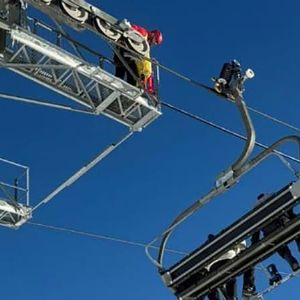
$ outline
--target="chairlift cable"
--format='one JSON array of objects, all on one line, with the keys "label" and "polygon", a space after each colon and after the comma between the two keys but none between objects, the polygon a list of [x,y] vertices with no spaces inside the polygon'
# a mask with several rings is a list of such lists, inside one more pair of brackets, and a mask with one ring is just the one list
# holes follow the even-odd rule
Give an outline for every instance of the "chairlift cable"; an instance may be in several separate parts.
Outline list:
[{"label": "chairlift cable", "polygon": [[[102,37],[106,42],[112,43],[121,48],[125,49],[129,52],[141,58],[142,56],[146,60],[150,61],[153,64],[161,68],[167,72],[181,79],[190,83],[199,88],[209,91],[211,89],[207,85],[195,80],[190,77],[186,76],[167,66],[160,63],[154,59],[149,58],[145,57],[138,53],[133,50],[126,48],[123,44],[103,36]],[[300,132],[300,128],[297,127],[263,112],[251,107],[246,107],[251,111],[261,116],[281,125],[287,127],[296,131]],[[48,28],[46,29],[59,33],[63,36],[69,39],[72,46],[78,50],[78,46],[82,47],[87,50],[87,47],[76,41],[69,36],[69,34],[65,33],[61,28],[57,29],[50,26],[39,20],[36,22]],[[100,56],[106,60],[112,63],[111,60],[98,53],[96,54]],[[95,54],[96,52],[91,49],[88,50]],[[233,101],[228,99],[226,100],[231,102]],[[79,57],[80,56],[78,52]],[[5,65],[2,66],[5,67]]]},{"label": "chairlift cable", "polygon": [[[68,106],[55,104],[53,103],[43,101],[38,99],[23,97],[0,93],[0,98],[16,101],[32,104],[53,108],[58,109],[70,111],[80,113],[95,115],[93,112],[77,109]],[[222,126],[207,120],[200,116],[189,112],[164,101],[161,101],[161,105],[166,107],[172,110],[182,114],[195,120],[203,123],[209,126],[222,131],[233,136],[242,140],[246,140],[246,137]],[[296,162],[300,164],[300,160],[292,156],[286,154],[282,152],[275,150],[274,152],[281,156]],[[259,148],[267,149],[268,147],[262,143],[256,142],[256,146],[261,147]]]},{"label": "chairlift cable", "polygon": [[[261,112],[255,109],[250,108],[248,109],[262,116],[271,120],[272,121],[288,127],[298,131],[300,131],[300,129],[290,124],[273,117],[267,114]],[[195,119],[213,127],[240,138],[245,140],[247,139],[243,136],[239,134],[220,126],[208,121],[200,120],[198,116],[197,117],[197,118],[194,117],[195,115],[190,114],[189,117],[193,117]],[[273,150],[290,170],[294,171],[289,163],[282,157],[287,157],[286,154],[280,152],[275,150]],[[207,89],[206,85],[196,82],[193,80],[187,77],[180,74],[179,74],[181,78],[194,84],[197,83],[197,86]],[[52,194],[54,193],[56,195],[54,190],[54,192],[47,197],[40,203],[46,203],[52,199]],[[268,147],[264,145],[259,143],[255,143],[255,145],[260,146],[265,149],[269,148]],[[183,113],[182,109],[177,110],[177,108],[175,109],[181,113]],[[292,158],[298,162],[300,162],[298,159]],[[60,186],[57,190],[61,191]],[[152,63],[157,64],[157,61]],[[71,185],[74,181],[71,180]],[[50,199],[47,198],[50,196]],[[73,175],[72,177],[69,179],[72,179]],[[186,113],[183,114],[187,115]],[[165,105],[165,103],[162,104]],[[68,182],[67,180],[66,183]]]},{"label": "chairlift cable", "polygon": [[[110,43],[114,44],[119,47],[125,49],[134,55],[137,55],[138,57],[142,57],[147,60],[151,61],[151,63],[161,68],[167,72],[177,77],[194,85],[199,88],[204,89],[207,91],[210,90],[208,86],[202,83],[180,73],[173,69],[160,63],[154,59],[150,59],[141,55],[137,53],[133,50],[126,48],[123,44],[116,41],[111,40],[105,37],[102,38]],[[287,127],[296,131],[300,132],[300,128],[297,127],[263,112],[251,107],[246,107],[251,111],[261,116],[281,125]],[[47,27],[47,29],[59,33],[63,36],[69,39],[74,46],[76,44],[86,49],[87,50],[87,47],[73,39],[67,34],[42,22],[41,20],[37,23]],[[113,62],[109,59],[89,48],[88,50],[99,56],[112,63]],[[228,99],[226,100],[232,102],[232,101]]]},{"label": "chairlift cable", "polygon": [[[246,137],[238,133],[224,127],[212,122],[205,119],[195,114],[193,114],[187,111],[170,104],[162,101],[161,104],[166,107],[174,111],[184,115],[190,118],[200,122],[231,135],[242,140],[247,140]],[[294,157],[277,150],[274,150],[273,152],[286,158],[296,162],[300,164],[300,160]],[[259,147],[264,149],[268,149],[269,147],[259,142],[255,142],[255,145]]]},{"label": "chairlift cable", "polygon": [[[35,99],[31,98],[23,97],[0,93],[0,98],[32,104],[49,107],[52,108],[65,110],[80,113],[95,115],[93,112],[77,109],[68,106],[55,104],[43,101],[39,99]],[[182,114],[195,120],[203,123],[214,128],[222,131],[242,140],[246,140],[246,137],[240,134],[205,119],[197,115],[191,113],[166,102],[161,101],[161,105],[162,105],[170,109]],[[294,157],[286,154],[277,150],[273,152],[286,158],[294,161],[300,164],[300,161]],[[257,142],[255,143],[259,148],[267,149],[268,147],[261,143]]]},{"label": "chairlift cable", "polygon": [[[167,72],[177,77],[182,80],[186,81],[191,84],[201,89],[208,91],[210,90],[210,87],[205,84],[204,84],[185,75],[157,61],[156,59],[150,58],[145,57],[128,48],[122,44],[117,42],[118,41],[113,41],[106,38],[104,38],[104,39],[113,44],[132,53],[132,54],[151,62],[152,64],[161,68]],[[281,125],[287,127],[296,131],[300,132],[300,128],[272,116],[264,112],[259,111],[259,110],[252,107],[247,106],[247,109],[263,117]],[[230,99],[226,99],[227,101],[232,102],[234,102]]]},{"label": "chairlift cable", "polygon": [[266,113],[260,111],[256,109],[249,106],[248,105],[248,110],[253,112],[257,114],[274,122],[289,128],[296,131],[300,132],[300,128],[297,127],[279,119],[272,116]]}]

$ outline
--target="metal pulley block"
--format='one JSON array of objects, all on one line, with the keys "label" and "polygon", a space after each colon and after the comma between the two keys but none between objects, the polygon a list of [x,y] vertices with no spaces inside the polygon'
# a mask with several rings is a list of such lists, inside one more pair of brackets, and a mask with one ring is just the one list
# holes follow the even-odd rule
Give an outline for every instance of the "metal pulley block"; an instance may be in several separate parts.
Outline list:
[{"label": "metal pulley block", "polygon": [[[62,8],[64,11],[66,13],[72,18],[82,23],[86,22],[89,16],[88,12],[81,7],[75,4],[74,3],[74,2],[66,0],[62,0],[61,3]],[[50,5],[51,1],[50,0],[46,0],[43,2],[49,2]]]},{"label": "metal pulley block", "polygon": [[134,50],[135,51],[143,55],[147,55],[149,53],[150,49],[149,43],[148,43],[147,39],[138,32],[131,30],[124,33],[124,36],[126,39],[128,46]]},{"label": "metal pulley block", "polygon": [[96,17],[95,20],[95,25],[98,31],[103,34],[110,39],[111,39],[114,41],[115,41],[119,40],[122,35],[121,33],[114,28],[114,26],[107,21],[98,17]]}]

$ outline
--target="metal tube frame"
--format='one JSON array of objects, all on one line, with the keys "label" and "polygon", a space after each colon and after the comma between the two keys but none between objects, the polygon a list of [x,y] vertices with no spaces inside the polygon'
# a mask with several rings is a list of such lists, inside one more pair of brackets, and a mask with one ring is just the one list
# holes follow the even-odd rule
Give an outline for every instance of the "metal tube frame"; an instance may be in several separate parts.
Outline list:
[{"label": "metal tube frame", "polygon": [[228,187],[222,186],[213,189],[207,194],[196,202],[177,217],[163,234],[160,238],[157,238],[152,242],[148,245],[151,245],[155,242],[161,239],[160,248],[158,258],[155,263],[160,272],[163,268],[163,257],[165,250],[167,242],[175,228],[195,212],[200,208],[213,199],[222,193],[226,192],[226,191],[244,175],[255,167],[264,160],[271,155],[275,155],[274,150],[278,147],[288,142],[294,142],[298,145],[299,155],[300,153],[300,136],[287,136],[277,141],[250,161],[242,166],[234,172],[232,183]]},{"label": "metal tube frame", "polygon": [[[235,103],[241,115],[242,119],[247,135],[247,140],[244,146],[244,148],[239,158],[230,166],[229,171],[224,175],[225,180],[214,188],[207,194],[185,210],[178,216],[175,219],[164,233],[159,237],[154,239],[146,248],[146,253],[149,258],[157,267],[160,272],[163,270],[163,258],[168,240],[175,228],[200,208],[213,199],[226,191],[230,188],[244,175],[265,159],[275,151],[275,149],[281,145],[290,141],[297,143],[299,148],[298,154],[300,158],[300,138],[297,136],[291,136],[285,137],[279,140],[262,152],[249,162],[247,162],[252,152],[255,145],[255,130],[245,102],[243,98],[244,87],[242,86],[247,77],[243,76],[237,79],[233,84],[233,94],[235,98]],[[161,239],[158,257],[155,261],[149,253],[149,247]]]}]

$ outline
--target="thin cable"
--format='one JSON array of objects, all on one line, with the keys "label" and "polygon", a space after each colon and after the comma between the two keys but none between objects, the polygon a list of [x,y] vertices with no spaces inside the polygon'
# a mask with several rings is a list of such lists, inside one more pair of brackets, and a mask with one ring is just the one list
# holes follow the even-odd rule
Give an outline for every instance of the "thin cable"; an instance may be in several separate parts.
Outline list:
[{"label": "thin cable", "polygon": [[249,106],[247,106],[248,110],[253,112],[264,117],[284,126],[294,130],[300,132],[300,128],[297,127],[279,119],[272,116],[266,113],[260,111],[256,109]]},{"label": "thin cable", "polygon": [[[128,246],[130,246],[144,248],[148,245],[147,244],[143,242],[130,241],[130,240],[118,238],[107,235],[102,235],[75,229],[68,228],[59,226],[49,225],[41,223],[33,222],[27,222],[27,224],[37,227],[53,231],[61,232],[66,233],[70,233],[76,235],[85,237],[98,240],[104,240],[121,244]],[[185,252],[172,249],[166,249],[166,252],[173,254],[186,256],[189,253]],[[268,273],[265,268],[261,262],[260,267],[255,267],[256,270],[263,271],[268,278]],[[285,275],[289,275],[290,273],[283,272],[279,271],[280,274]],[[155,246],[151,246],[152,249],[158,250],[160,248]],[[300,277],[300,275],[295,275],[295,277]]]},{"label": "thin cable", "polygon": [[276,154],[279,158],[280,160],[287,168],[296,178],[299,178],[299,172],[295,170],[291,164],[281,155],[277,153]]},{"label": "thin cable", "polygon": [[80,113],[94,115],[96,114],[92,112],[79,109],[76,109],[65,105],[61,105],[43,101],[44,100],[31,98],[25,97],[15,96],[13,95],[0,93],[0,98],[11,100],[19,102],[23,102],[25,103],[48,107],[58,109],[70,111]]},{"label": "thin cable", "polygon": [[[71,40],[70,42],[70,39],[67,39],[69,43],[72,47],[78,56],[84,60],[85,60],[85,59],[82,53],[81,53],[77,44],[72,42]],[[57,27],[59,31],[63,33],[67,38],[69,37],[69,34],[68,34],[64,31],[62,27],[55,19],[56,18],[51,17],[52,20]]]},{"label": "thin cable", "polygon": [[[27,224],[46,229],[68,233],[71,233],[77,235],[100,240],[105,240],[132,246],[145,248],[147,243],[131,241],[114,237],[113,237],[106,235],[101,235],[89,232],[73,229],[62,227],[33,222],[27,222]],[[186,255],[188,253],[170,249],[166,249],[166,251],[170,253],[182,255]],[[158,250],[158,247],[154,246],[151,248]]]},{"label": "thin cable", "polygon": [[[31,98],[23,97],[0,93],[0,98],[21,102],[42,106],[69,111],[86,114],[95,115],[93,112],[77,109],[68,106],[55,104],[43,101],[39,99],[35,99]],[[161,105],[187,116],[193,119],[203,123],[209,126],[222,131],[242,140],[247,140],[246,137],[240,134],[214,123],[203,118],[198,115],[193,114],[189,112],[177,107],[166,102],[161,101]],[[300,160],[296,159],[296,158],[276,150],[275,153],[286,158],[294,161],[300,164]],[[265,149],[269,148],[265,145],[257,142],[254,144],[261,148]]]},{"label": "thin cable", "polygon": [[[142,58],[146,60],[151,62],[152,64],[161,68],[167,72],[201,89],[203,89],[210,92],[214,94],[218,94],[212,90],[209,86],[193,79],[192,78],[182,74],[171,68],[158,62],[156,59],[145,57],[142,55],[128,48],[122,44],[117,42],[118,41],[112,41],[105,37],[103,37],[107,42],[112,43],[121,48],[126,50],[132,54],[137,56],[138,58]],[[287,127],[296,131],[300,132],[300,128],[274,117],[264,112],[262,112],[254,108],[247,106],[247,109],[257,114],[274,122]],[[231,99],[224,97],[220,96],[228,101],[233,103],[234,101]]]},{"label": "thin cable", "polygon": [[[266,275],[267,279],[270,279],[270,275],[269,273],[262,263],[258,264],[260,265],[259,267],[255,267],[255,269],[262,272]],[[290,275],[292,273],[289,273],[278,270],[278,273],[284,276]],[[300,275],[296,274],[293,276],[296,277],[300,278]]]},{"label": "thin cable", "polygon": [[[184,115],[190,118],[205,124],[228,134],[245,141],[248,139],[246,137],[234,131],[228,129],[217,124],[207,120],[197,115],[191,113],[175,106],[168,103],[161,101],[161,105],[166,107],[174,111]],[[278,154],[286,158],[294,161],[300,164],[300,160],[294,157],[280,151],[274,150],[274,153]],[[255,142],[255,145],[259,147],[264,149],[268,149],[269,147],[259,142]]]}]

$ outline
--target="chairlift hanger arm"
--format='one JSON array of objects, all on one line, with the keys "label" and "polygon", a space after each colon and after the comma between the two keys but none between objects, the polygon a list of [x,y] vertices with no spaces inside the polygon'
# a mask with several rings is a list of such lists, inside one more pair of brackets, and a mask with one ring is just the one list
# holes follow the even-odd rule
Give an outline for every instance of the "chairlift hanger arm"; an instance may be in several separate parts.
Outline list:
[{"label": "chairlift hanger arm", "polygon": [[296,143],[298,146],[298,159],[300,159],[300,137],[295,135],[290,135],[292,136],[287,136],[282,138],[274,143],[268,148],[263,151],[253,159],[247,163],[243,165],[240,169],[235,172],[235,177],[239,178],[251,170],[264,160],[269,156],[277,153],[277,148],[284,144],[291,142]]},{"label": "chairlift hanger arm", "polygon": [[[160,272],[163,268],[163,258],[165,249],[169,238],[175,228],[195,212],[204,205],[222,193],[229,189],[221,185],[221,186],[212,190],[206,195],[198,200],[191,206],[178,216],[172,223],[166,231],[162,234],[159,253],[156,264]],[[298,146],[299,150],[298,154],[300,158],[300,137],[296,136],[288,136],[279,140],[273,144],[267,149],[262,152],[249,162],[234,172],[234,182],[238,181],[242,176],[251,170],[264,160],[275,151],[276,148],[288,142],[295,142]],[[152,243],[149,244],[152,245]]]},{"label": "chairlift hanger arm", "polygon": [[255,145],[255,141],[256,137],[255,130],[251,119],[245,102],[244,101],[242,96],[240,95],[239,94],[237,98],[236,96],[235,102],[240,112],[246,132],[247,139],[243,151],[241,155],[237,160],[237,161],[232,164],[232,169],[234,172],[239,170],[244,164],[248,159],[252,152]]},{"label": "chairlift hanger arm", "polygon": [[[201,198],[197,201],[191,206],[184,211],[178,216],[177,217],[163,234],[161,240],[158,257],[157,260],[157,264],[156,264],[159,269],[160,273],[163,269],[163,260],[165,251],[167,244],[167,243],[173,231],[178,225],[184,221],[199,209],[217,196],[226,191],[226,189],[224,186],[220,186],[220,187],[212,189],[208,194]],[[148,245],[152,245],[152,243]]]},{"label": "chairlift hanger arm", "polygon": [[[233,163],[229,169],[234,172],[238,170],[248,159],[252,152],[255,145],[255,130],[253,126],[252,121],[248,112],[247,107],[242,95],[242,91],[241,91],[236,87],[235,91],[236,97],[235,102],[241,115],[247,134],[247,139],[242,153],[238,159]],[[161,245],[157,261],[159,266],[162,266],[163,255],[166,244],[169,237],[174,228],[197,210],[208,202],[222,193],[226,191],[229,186],[223,184],[213,189],[205,196],[196,202],[190,207],[178,216],[168,229],[164,234],[162,238]],[[236,181],[232,181],[229,185],[233,185]]]}]

